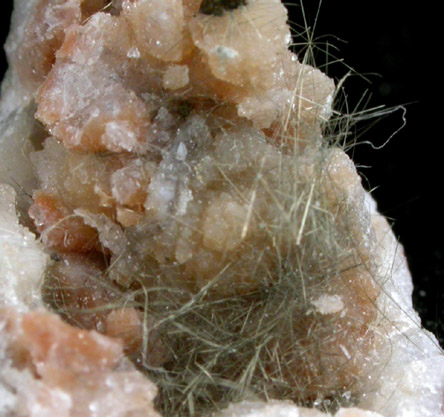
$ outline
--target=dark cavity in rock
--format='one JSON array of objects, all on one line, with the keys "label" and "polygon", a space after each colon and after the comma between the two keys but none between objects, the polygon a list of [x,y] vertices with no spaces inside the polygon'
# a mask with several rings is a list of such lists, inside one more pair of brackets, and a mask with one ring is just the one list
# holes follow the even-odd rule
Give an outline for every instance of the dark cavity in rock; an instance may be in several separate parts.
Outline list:
[{"label": "dark cavity in rock", "polygon": [[204,14],[216,16],[222,16],[225,11],[230,10],[234,10],[241,6],[245,6],[247,4],[247,0],[203,0],[199,11]]}]

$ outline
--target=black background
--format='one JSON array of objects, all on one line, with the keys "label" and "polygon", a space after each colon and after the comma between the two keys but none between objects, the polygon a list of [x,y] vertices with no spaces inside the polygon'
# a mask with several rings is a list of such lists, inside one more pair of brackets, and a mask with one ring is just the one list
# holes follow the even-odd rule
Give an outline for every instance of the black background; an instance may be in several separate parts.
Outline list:
[{"label": "black background", "polygon": [[[405,127],[391,139],[387,145],[378,151],[367,145],[357,146],[351,151],[363,177],[365,188],[373,190],[373,194],[378,202],[380,211],[390,219],[396,235],[404,246],[415,283],[414,302],[422,317],[423,325],[435,333],[444,344],[444,294],[439,289],[439,285],[444,276],[443,245],[442,240],[444,232],[442,193],[442,171],[441,132],[443,91],[441,85],[438,61],[441,57],[437,24],[433,20],[433,9],[429,8],[427,3],[409,2],[398,0],[376,0],[369,2],[326,0],[321,4],[318,18],[318,0],[305,0],[304,7],[307,23],[314,31],[313,41],[317,44],[316,63],[323,68],[327,60],[324,52],[328,41],[330,54],[328,74],[338,80],[350,70],[342,63],[332,64],[334,57],[340,59],[372,82],[367,82],[361,77],[351,77],[345,84],[349,105],[352,109],[367,89],[371,94],[369,107],[383,105],[388,108],[403,104],[407,110]],[[361,137],[361,141],[370,141],[377,146],[385,142],[403,123],[402,112],[398,111],[382,120]],[[1,44],[6,37],[12,0],[3,0],[2,5]],[[296,28],[304,24],[300,6],[290,5],[290,18]],[[3,54],[0,62],[2,74],[7,66]]]}]

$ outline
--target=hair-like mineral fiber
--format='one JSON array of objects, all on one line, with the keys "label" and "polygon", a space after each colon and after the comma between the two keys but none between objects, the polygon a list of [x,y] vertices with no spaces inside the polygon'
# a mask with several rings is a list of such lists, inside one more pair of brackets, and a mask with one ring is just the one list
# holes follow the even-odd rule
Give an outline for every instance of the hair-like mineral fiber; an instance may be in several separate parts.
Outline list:
[{"label": "hair-like mineral fiber", "polygon": [[[235,276],[228,291],[222,291],[220,286],[232,266],[229,260],[222,271],[197,290],[190,284],[175,288],[168,284],[167,272],[142,268],[143,272],[129,289],[112,285],[94,277],[89,278],[96,286],[114,293],[113,302],[99,308],[111,311],[117,308],[134,307],[145,316],[141,352],[132,353],[136,363],[159,388],[157,407],[165,417],[208,415],[212,411],[221,409],[231,402],[246,399],[290,399],[299,404],[330,410],[346,405],[352,405],[360,393],[359,382],[359,366],[353,364],[353,357],[357,352],[350,351],[351,358],[347,363],[330,361],[328,348],[341,340],[350,345],[356,330],[366,328],[361,315],[347,318],[351,325],[345,326],[339,319],[316,312],[310,301],[336,287],[338,292],[348,293],[348,279],[345,275],[354,269],[372,274],[366,258],[357,250],[348,203],[339,190],[326,191],[333,185],[327,167],[334,148],[348,149],[357,139],[353,132],[355,122],[379,116],[383,111],[358,110],[341,112],[337,104],[332,118],[317,132],[318,120],[313,120],[313,126],[303,126],[304,130],[312,129],[316,144],[316,153],[307,161],[303,140],[298,138],[299,120],[283,115],[280,129],[276,129],[277,142],[282,143],[279,160],[270,165],[265,155],[254,162],[250,177],[244,179],[255,196],[273,204],[270,216],[266,217],[251,204],[252,193],[246,194],[227,166],[214,160],[220,179],[219,187],[226,189],[251,208],[249,220],[262,228],[262,240],[271,243],[265,247],[251,247],[248,238],[241,249],[249,255],[241,259],[246,265],[257,264],[257,285],[250,287],[241,282],[236,286]],[[63,281],[49,271],[44,292],[47,303],[69,321],[77,322],[79,313],[66,308],[63,296]],[[312,65],[315,50],[322,51],[322,45],[316,45],[307,25],[300,27],[294,24],[294,37],[300,50],[299,59]],[[247,0],[203,0],[200,11],[205,14],[218,16],[245,5]],[[357,282],[352,290],[370,313],[374,315],[374,297],[367,294],[373,284]],[[153,334],[159,340],[169,359],[159,366],[153,364],[149,357]],[[186,103],[178,111],[179,116],[187,118]],[[374,335],[369,338],[368,344],[376,343]],[[83,309],[80,314],[91,314],[91,310]],[[336,92],[340,96],[342,85],[341,81]],[[148,322],[154,323],[148,331]]]}]

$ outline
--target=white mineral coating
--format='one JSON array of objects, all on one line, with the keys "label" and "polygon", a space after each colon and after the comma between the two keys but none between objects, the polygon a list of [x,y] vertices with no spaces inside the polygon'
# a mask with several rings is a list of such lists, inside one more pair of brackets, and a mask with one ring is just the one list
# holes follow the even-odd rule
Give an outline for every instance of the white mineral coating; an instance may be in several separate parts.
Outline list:
[{"label": "white mineral coating", "polygon": [[214,417],[384,417],[377,413],[356,408],[342,408],[334,414],[327,414],[315,409],[304,408],[296,406],[290,402],[272,400],[267,403],[248,401],[246,401],[231,405],[220,413],[214,414]]},{"label": "white mineral coating", "polygon": [[311,301],[311,304],[313,304],[319,313],[323,314],[332,314],[341,312],[344,308],[344,305],[341,299],[338,295],[324,295],[326,294],[320,296],[316,299]]},{"label": "white mineral coating", "polygon": [[[10,66],[3,80],[1,90],[0,119],[3,120],[16,109],[22,107],[31,100],[32,96],[22,85],[19,80],[17,73]],[[15,2],[14,12],[11,19],[11,27],[8,39],[5,48],[9,61],[16,52],[23,37],[26,24],[33,11],[38,0],[23,0]]]},{"label": "white mineral coating", "polygon": [[174,90],[179,89],[184,87],[188,84],[189,80],[189,74],[188,76],[189,68],[185,65],[174,65],[169,68],[165,73],[163,77],[163,85],[165,89]]},{"label": "white mineral coating", "polygon": [[387,359],[385,365],[372,375],[366,397],[360,406],[379,412],[384,416],[409,417],[439,417],[444,415],[444,358],[442,350],[433,334],[421,328],[420,319],[412,305],[412,295],[413,285],[402,247],[392,232],[386,219],[376,211],[376,204],[369,198],[369,204],[372,215],[372,223],[375,230],[378,243],[377,255],[380,275],[383,279],[381,283],[383,290],[378,301],[381,317],[380,327],[387,332],[387,341],[384,348]]},{"label": "white mineral coating", "polygon": [[280,401],[271,401],[267,403],[249,401],[246,401],[231,405],[220,413],[214,414],[214,417],[331,417],[331,415],[323,413],[317,410],[297,407],[290,402]]},{"label": "white mineral coating", "polygon": [[10,305],[25,311],[41,304],[40,291],[43,275],[48,258],[44,252],[42,246],[28,229],[19,224],[16,212],[16,193],[12,187],[8,185],[0,184],[0,306]]}]

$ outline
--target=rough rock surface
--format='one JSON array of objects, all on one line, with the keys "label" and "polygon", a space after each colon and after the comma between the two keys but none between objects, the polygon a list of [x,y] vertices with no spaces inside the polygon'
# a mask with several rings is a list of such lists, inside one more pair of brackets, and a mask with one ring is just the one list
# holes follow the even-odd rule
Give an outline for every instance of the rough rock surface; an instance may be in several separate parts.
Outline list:
[{"label": "rough rock surface", "polygon": [[17,0],[11,33],[6,46],[11,67],[2,87],[0,155],[0,184],[0,223],[1,340],[0,415],[43,417],[49,415],[84,416],[175,416],[206,415],[233,416],[438,417],[444,414],[444,357],[432,336],[422,330],[411,305],[411,282],[403,255],[386,221],[378,214],[349,157],[325,137],[335,89],[334,82],[317,69],[302,63],[288,48],[291,39],[286,10],[279,0],[218,1],[214,0]]}]

